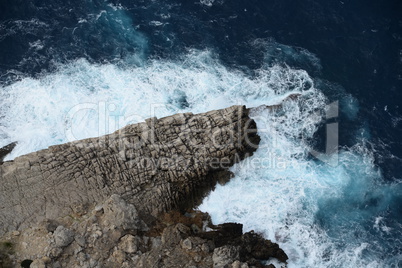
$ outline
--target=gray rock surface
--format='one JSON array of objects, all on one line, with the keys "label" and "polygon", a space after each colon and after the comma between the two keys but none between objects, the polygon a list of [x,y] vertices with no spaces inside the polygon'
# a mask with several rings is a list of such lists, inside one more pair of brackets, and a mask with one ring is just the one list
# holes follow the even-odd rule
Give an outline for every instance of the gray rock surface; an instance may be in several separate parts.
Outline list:
[{"label": "gray rock surface", "polygon": [[[188,113],[175,115],[159,119],[152,118],[143,123],[129,125],[109,135],[52,146],[47,149],[21,156],[12,161],[7,161],[0,165],[0,235],[12,230],[21,230],[46,219],[80,216],[90,208],[102,202],[114,194],[118,194],[122,199],[135,206],[137,212],[126,212],[139,214],[145,222],[149,222],[160,213],[175,209],[183,210],[192,206],[215,185],[216,181],[229,176],[227,170],[233,163],[242,159],[257,148],[259,138],[256,133],[254,121],[249,118],[247,109],[243,106],[233,106],[228,108],[195,115]],[[126,214],[116,216],[124,223]]]},{"label": "gray rock surface", "polygon": [[[46,224],[25,229],[17,236],[13,236],[11,232],[5,238],[8,242],[9,248],[7,252],[0,250],[5,256],[0,258],[0,268],[18,267],[25,261],[33,261],[29,267],[55,268],[64,267],[126,267],[147,268],[151,267],[160,268],[195,267],[200,268],[237,267],[241,268],[252,267],[266,267],[259,261],[271,258],[277,258],[285,262],[287,258],[280,259],[287,255],[275,244],[251,232],[243,234],[241,225],[231,223],[215,226],[211,224],[209,214],[193,211],[185,214],[175,211],[160,215],[152,226],[137,225],[139,218],[131,218],[132,224],[120,222],[120,225],[113,221],[114,215],[103,210],[94,209],[63,224],[66,226],[59,225],[54,231],[49,231]],[[120,200],[113,208],[117,215],[121,215],[132,205],[128,204],[118,196],[112,196],[101,205],[106,207],[111,200]],[[254,248],[257,252],[262,245],[267,253],[263,259],[255,258]],[[191,225],[197,225],[200,231],[195,234],[192,230]],[[126,225],[135,227],[126,229]],[[214,231],[205,231],[210,229]]]},{"label": "gray rock surface", "polygon": [[15,142],[11,143],[1,148],[0,149],[0,164],[3,163],[4,158],[14,149],[17,144],[18,143]]},{"label": "gray rock surface", "polygon": [[213,262],[213,268],[223,268],[227,267],[240,258],[240,247],[238,246],[232,246],[226,245],[228,246],[224,246],[217,248],[215,248],[212,258]]},{"label": "gray rock surface", "polygon": [[70,230],[61,225],[57,227],[53,234],[54,235],[55,243],[56,247],[65,247],[69,245],[74,239],[74,233]]},{"label": "gray rock surface", "polygon": [[55,146],[8,161],[0,164],[0,267],[17,267],[30,263],[30,267],[136,267],[140,268],[157,267],[195,267],[199,268],[224,267],[273,267],[264,265],[260,261],[275,258],[284,263],[288,258],[278,245],[253,232],[243,233],[241,224],[227,223],[216,226],[212,225],[208,214],[190,210],[218,183],[226,183],[230,177],[229,167],[253,153],[259,144],[255,122],[249,118],[247,109],[243,106],[234,106],[229,108],[196,115],[190,113],[171,116],[159,119],[152,118],[143,123],[127,126],[116,132],[102,137],[83,140]]}]

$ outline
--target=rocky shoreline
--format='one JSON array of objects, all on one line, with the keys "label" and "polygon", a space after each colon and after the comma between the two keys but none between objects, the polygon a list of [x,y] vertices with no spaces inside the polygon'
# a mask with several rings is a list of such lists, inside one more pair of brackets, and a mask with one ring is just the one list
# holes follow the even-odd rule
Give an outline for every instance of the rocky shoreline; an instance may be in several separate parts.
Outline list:
[{"label": "rocky shoreline", "polygon": [[191,211],[218,182],[224,183],[230,179],[229,167],[253,153],[257,149],[259,141],[255,122],[248,116],[249,110],[242,106],[233,106],[228,108],[195,115],[190,113],[175,115],[159,119],[151,118],[142,123],[127,126],[109,135],[58,145],[5,162],[0,165],[0,219],[1,225],[0,267],[211,267],[273,267],[263,265],[261,261],[275,258],[285,263],[288,257],[277,245],[252,232],[243,234],[241,224],[229,223],[214,227],[206,213]]},{"label": "rocky shoreline", "polygon": [[11,243],[13,253],[3,259],[3,267],[17,267],[21,263],[25,263],[27,267],[36,268],[43,267],[159,267],[195,267],[202,268],[213,267],[217,268],[232,267],[273,267],[263,265],[260,261],[275,258],[286,263],[287,257],[277,244],[264,239],[258,234],[251,232],[242,234],[242,224],[228,223],[216,226],[212,225],[208,214],[194,211],[183,214],[177,211],[162,214],[152,226],[148,226],[139,219],[137,211],[133,205],[126,203],[119,195],[113,195],[101,205],[94,208],[82,215],[76,215],[64,220],[63,224],[55,221],[46,221],[34,227],[28,228],[21,232],[15,231],[8,234],[5,239]]}]

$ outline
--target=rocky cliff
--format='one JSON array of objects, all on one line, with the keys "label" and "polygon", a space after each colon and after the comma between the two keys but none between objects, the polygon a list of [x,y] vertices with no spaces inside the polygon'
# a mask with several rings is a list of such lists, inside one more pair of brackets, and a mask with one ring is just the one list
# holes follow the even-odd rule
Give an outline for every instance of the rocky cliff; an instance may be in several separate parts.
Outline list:
[{"label": "rocky cliff", "polygon": [[0,267],[20,267],[41,268],[50,267],[54,268],[65,267],[106,267],[147,268],[151,267],[170,268],[184,267],[195,268],[223,268],[274,267],[263,265],[261,261],[276,258],[284,263],[287,259],[287,255],[276,244],[264,239],[254,232],[242,233],[242,224],[228,223],[216,226],[211,224],[208,214],[192,211],[183,214],[177,211],[161,214],[153,224],[148,226],[141,220],[134,206],[125,202],[119,195],[113,195],[104,202],[80,215],[76,214],[62,221],[47,220],[33,227],[8,233],[0,244]]},{"label": "rocky cliff", "polygon": [[[259,144],[255,123],[248,115],[248,110],[243,106],[233,106],[228,108],[195,115],[190,113],[180,114],[159,119],[151,118],[142,123],[127,126],[109,135],[58,145],[5,162],[0,165],[0,234],[10,247],[3,246],[3,257],[0,267],[8,262],[33,267],[121,267],[125,262],[126,267],[222,267],[233,265],[260,265],[258,260],[274,257],[284,261],[288,258],[279,247],[255,234],[241,234],[241,227],[230,234],[208,230],[212,225],[205,217],[201,222],[185,225],[182,221],[171,222],[162,220],[164,213],[175,211],[183,216],[186,211],[195,206],[207,192],[213,188],[217,181],[227,181],[230,176],[229,167],[253,153]],[[187,218],[197,217],[191,214]]]}]

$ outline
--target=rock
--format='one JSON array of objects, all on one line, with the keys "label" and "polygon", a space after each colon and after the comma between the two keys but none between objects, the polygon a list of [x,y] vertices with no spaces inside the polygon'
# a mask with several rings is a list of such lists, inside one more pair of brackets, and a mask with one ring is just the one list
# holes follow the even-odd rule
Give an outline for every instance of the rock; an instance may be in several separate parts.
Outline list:
[{"label": "rock", "polygon": [[59,225],[59,223],[57,221],[49,219],[47,219],[40,224],[49,232],[54,232]]},{"label": "rock", "polygon": [[249,254],[253,257],[257,259],[264,260],[271,258],[276,258],[282,262],[286,262],[288,258],[287,254],[283,250],[279,248],[279,245],[268,240],[266,240],[261,236],[253,232],[247,232],[242,237],[242,243],[247,250]]},{"label": "rock", "polygon": [[201,232],[201,230],[196,224],[192,224],[191,227],[191,229],[192,233],[196,234]]},{"label": "rock", "polygon": [[[104,214],[95,217],[90,213],[98,213],[92,210],[88,215],[82,215],[79,221],[71,222],[67,225],[58,225],[53,234],[47,233],[45,228],[34,228],[22,231],[17,238],[20,244],[15,246],[20,249],[13,258],[19,260],[29,259],[35,256],[37,266],[46,263],[46,267],[55,267],[56,262],[61,267],[133,267],[144,268],[156,266],[169,268],[186,267],[208,268],[213,267],[236,267],[240,268],[255,267],[262,267],[260,263],[255,257],[268,257],[265,252],[273,248],[277,254],[279,247],[263,238],[259,235],[251,232],[241,235],[242,225],[233,223],[222,224],[217,226],[211,224],[209,214],[192,212],[191,217],[177,214],[177,212],[172,212],[173,216],[169,218],[165,215],[158,217],[156,222],[145,232],[132,230],[128,231],[124,230],[123,226],[111,221],[110,215]],[[204,223],[214,231],[204,231],[200,229],[199,233],[193,233],[190,226],[206,219],[210,220]],[[111,200],[122,200],[118,195],[106,200],[102,206],[107,207]],[[123,221],[116,221],[125,225],[131,225],[129,217]],[[131,221],[138,224],[138,218],[133,217]],[[24,251],[21,247],[24,243],[27,245]],[[115,209],[120,216],[121,209]],[[216,243],[222,246],[215,248]],[[75,241],[70,242],[73,236]],[[54,246],[57,239],[57,247]]]},{"label": "rock", "polygon": [[192,248],[192,243],[190,239],[188,238],[187,238],[181,242],[181,247],[186,250],[191,250]]},{"label": "rock", "polygon": [[46,266],[45,262],[41,259],[37,259],[35,260],[31,263],[29,267],[32,268],[46,268]]},{"label": "rock", "polygon": [[57,247],[50,249],[50,252],[48,253],[49,257],[53,258],[54,259],[58,257],[62,254],[63,250],[63,249],[59,247]]},{"label": "rock", "polygon": [[0,164],[3,163],[4,158],[14,149],[17,144],[17,142],[12,142],[14,143],[11,143],[1,148],[0,149]]},{"label": "rock", "polygon": [[18,231],[13,231],[12,234],[14,236],[19,236],[20,234],[20,232]]},{"label": "rock", "polygon": [[234,223],[225,223],[214,227],[213,231],[202,233],[201,232],[200,236],[207,239],[213,239],[215,243],[215,246],[218,247],[228,244],[228,242],[233,240],[233,239],[241,237],[242,233],[242,224]]},{"label": "rock", "polygon": [[156,248],[161,247],[162,243],[161,238],[159,237],[152,237],[151,240],[151,248]]},{"label": "rock", "polygon": [[62,226],[58,226],[54,232],[54,236],[55,242],[56,247],[65,247],[69,245],[74,239],[74,232]]},{"label": "rock", "polygon": [[127,235],[121,238],[121,242],[119,244],[119,248],[125,252],[130,254],[132,253],[134,253],[138,250],[139,240],[138,238],[132,235]]},{"label": "rock", "polygon": [[249,265],[247,263],[243,263],[237,260],[238,261],[233,262],[231,267],[234,268],[249,268]]},{"label": "rock", "polygon": [[187,237],[190,232],[190,228],[186,226],[180,223],[174,226],[169,226],[166,228],[164,230],[161,237],[162,243],[162,244],[166,244],[170,245],[171,244],[178,245],[181,240],[182,239]]},{"label": "rock", "polygon": [[84,247],[85,247],[86,243],[86,241],[84,237],[85,236],[77,235],[76,235],[74,239],[76,241],[79,246]]},{"label": "rock", "polygon": [[225,268],[226,265],[231,265],[234,261],[239,259],[240,255],[240,248],[235,246],[223,246],[215,249],[212,257],[213,261],[213,267],[216,268]]},{"label": "rock", "polygon": [[211,250],[207,243],[203,243],[201,247],[201,250],[205,253],[209,253]]},{"label": "rock", "polygon": [[46,264],[50,263],[51,261],[51,259],[49,257],[45,256],[43,258],[42,256],[42,261]]},{"label": "rock", "polygon": [[117,263],[122,263],[124,262],[126,258],[126,254],[121,250],[117,250],[117,249],[113,252],[112,257],[114,257],[115,258]]},{"label": "rock", "polygon": [[199,263],[202,259],[202,257],[200,255],[196,254],[196,256],[195,254],[193,258],[196,263]]},{"label": "rock", "polygon": [[[208,268],[213,267],[262,267],[258,259],[277,257],[285,261],[287,257],[277,245],[253,233],[242,234],[242,224],[228,223],[217,226],[212,225],[208,214],[186,209],[192,208],[219,182],[223,183],[230,179],[229,167],[253,153],[257,147],[259,140],[254,121],[249,118],[247,109],[243,106],[234,106],[229,108],[196,115],[190,113],[176,115],[160,119],[152,118],[143,123],[128,126],[110,135],[55,146],[0,164],[0,221],[2,225],[0,236],[9,231],[18,229],[19,236],[7,234],[17,251],[0,252],[0,257],[18,263],[33,259],[37,267],[136,267],[140,268],[155,267],[173,268],[180,267]],[[15,181],[23,182],[16,187]],[[206,231],[206,226],[211,227],[210,231]]]},{"label": "rock", "polygon": [[104,210],[105,219],[109,222],[123,227],[124,230],[133,230],[144,229],[146,228],[145,224],[142,224],[139,218],[138,213],[135,207],[131,204],[127,204],[120,196],[116,195],[112,195],[105,203]]},{"label": "rock", "polygon": [[241,262],[237,260],[233,262],[231,266],[233,268],[240,268]]},{"label": "rock", "polygon": [[[114,194],[119,195],[125,202],[134,206],[136,211],[132,210],[134,216],[141,215],[142,220],[149,223],[161,213],[176,209],[184,211],[197,205],[222,176],[228,178],[229,167],[253,153],[258,146],[259,138],[256,132],[256,123],[248,116],[249,110],[242,106],[233,106],[228,108],[195,115],[190,113],[180,114],[158,119],[152,118],[140,123],[127,126],[109,135],[52,146],[47,149],[21,156],[0,165],[0,220],[2,224],[0,236],[9,231],[26,228],[46,219],[55,220],[64,216],[79,217],[87,213],[87,208],[92,208]],[[125,228],[139,228],[136,224]],[[17,185],[16,180],[25,182]]]},{"label": "rock", "polygon": [[95,205],[94,211],[97,212],[101,212],[103,209],[103,205],[97,205],[96,207]]}]

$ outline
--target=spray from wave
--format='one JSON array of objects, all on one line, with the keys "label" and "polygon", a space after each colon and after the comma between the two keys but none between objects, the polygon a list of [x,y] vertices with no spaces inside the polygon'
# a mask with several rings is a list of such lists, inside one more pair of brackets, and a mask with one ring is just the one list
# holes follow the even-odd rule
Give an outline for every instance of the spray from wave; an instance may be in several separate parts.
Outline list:
[{"label": "spray from wave", "polygon": [[84,60],[78,60],[58,67],[57,71],[37,78],[24,78],[0,89],[0,135],[3,145],[18,140],[18,145],[8,159],[53,145],[84,138],[97,136],[112,132],[129,123],[139,122],[151,116],[161,117],[180,112],[203,112],[236,104],[244,104],[249,107],[276,104],[294,92],[303,95],[296,101],[287,101],[280,111],[272,111],[262,108],[253,109],[253,113],[262,139],[260,147],[254,156],[234,166],[233,171],[236,176],[224,187],[218,186],[199,208],[210,213],[214,222],[234,221],[243,223],[246,230],[255,229],[282,246],[290,257],[289,267],[352,267],[397,265],[401,250],[397,248],[400,227],[388,219],[387,208],[394,206],[400,184],[381,185],[381,172],[375,168],[369,151],[361,144],[353,148],[344,148],[339,153],[338,164],[334,167],[318,161],[310,156],[312,140],[324,117],[328,102],[323,93],[314,86],[314,81],[306,72],[275,64],[259,69],[251,76],[234,69],[228,69],[209,51],[191,51],[177,61],[152,60],[140,66],[122,68],[112,64],[97,65]]}]

